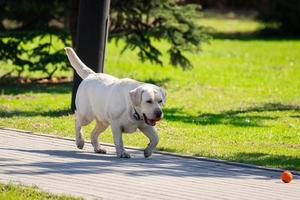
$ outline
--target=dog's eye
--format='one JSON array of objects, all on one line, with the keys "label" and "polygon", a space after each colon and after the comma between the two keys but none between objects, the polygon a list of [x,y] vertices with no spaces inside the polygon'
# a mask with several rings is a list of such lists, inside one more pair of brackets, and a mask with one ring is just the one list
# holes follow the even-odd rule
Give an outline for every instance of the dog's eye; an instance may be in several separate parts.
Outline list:
[{"label": "dog's eye", "polygon": [[158,103],[161,104],[162,102],[162,100],[159,100]]},{"label": "dog's eye", "polygon": [[146,103],[152,104],[152,100],[149,100],[145,102],[148,102]]}]

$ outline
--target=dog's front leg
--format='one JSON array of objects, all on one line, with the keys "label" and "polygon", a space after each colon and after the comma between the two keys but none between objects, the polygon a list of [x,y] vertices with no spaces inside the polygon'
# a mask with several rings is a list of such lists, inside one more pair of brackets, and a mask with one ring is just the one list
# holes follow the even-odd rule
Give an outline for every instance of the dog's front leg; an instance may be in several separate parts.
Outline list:
[{"label": "dog's front leg", "polygon": [[126,152],[126,150],[124,148],[122,136],[122,131],[119,125],[115,124],[112,124],[112,129],[114,141],[115,146],[117,155],[120,158],[130,158],[130,154]]},{"label": "dog's front leg", "polygon": [[138,128],[149,138],[150,142],[144,151],[144,155],[146,158],[150,156],[151,156],[157,145],[159,141],[159,139],[156,129],[152,126],[146,126],[148,127]]}]

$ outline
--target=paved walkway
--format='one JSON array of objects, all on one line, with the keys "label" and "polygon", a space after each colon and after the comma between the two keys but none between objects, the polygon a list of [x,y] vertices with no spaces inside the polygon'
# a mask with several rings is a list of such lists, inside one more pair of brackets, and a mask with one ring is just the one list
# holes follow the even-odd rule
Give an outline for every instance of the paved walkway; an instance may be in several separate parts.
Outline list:
[{"label": "paved walkway", "polygon": [[169,155],[155,154],[149,159],[144,159],[142,151],[130,149],[133,159],[119,159],[115,157],[114,150],[111,146],[105,146],[108,151],[108,155],[100,155],[93,153],[91,145],[87,143],[84,150],[77,150],[72,140],[43,136],[14,130],[0,129],[0,182],[16,181],[29,185],[36,185],[41,189],[55,193],[62,193],[81,196],[87,199],[115,199],[119,200],[126,199],[169,199],[197,199],[205,200],[226,199],[230,200],[239,199],[277,199],[300,200],[300,182],[297,176],[290,185],[282,183],[279,179],[280,172],[256,168],[245,167],[201,159],[192,159]]}]

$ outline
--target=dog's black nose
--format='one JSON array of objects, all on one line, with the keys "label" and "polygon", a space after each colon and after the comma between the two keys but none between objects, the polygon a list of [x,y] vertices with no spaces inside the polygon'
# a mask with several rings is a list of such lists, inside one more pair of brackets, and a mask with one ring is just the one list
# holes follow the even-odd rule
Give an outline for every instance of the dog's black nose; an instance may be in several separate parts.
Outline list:
[{"label": "dog's black nose", "polygon": [[159,108],[158,110],[155,110],[154,113],[157,118],[161,118],[162,114],[162,112]]}]

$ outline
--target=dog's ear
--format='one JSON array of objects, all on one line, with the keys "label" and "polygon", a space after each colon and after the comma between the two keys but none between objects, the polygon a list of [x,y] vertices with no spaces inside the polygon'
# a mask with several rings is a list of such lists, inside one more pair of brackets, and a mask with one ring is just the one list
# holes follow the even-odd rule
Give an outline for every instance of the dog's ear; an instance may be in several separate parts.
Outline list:
[{"label": "dog's ear", "polygon": [[134,89],[129,92],[131,100],[134,106],[139,106],[141,103],[142,98],[142,94],[144,91],[144,89],[140,86]]},{"label": "dog's ear", "polygon": [[162,96],[163,104],[164,105],[166,101],[166,91],[161,87],[159,87],[159,90]]}]

